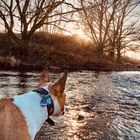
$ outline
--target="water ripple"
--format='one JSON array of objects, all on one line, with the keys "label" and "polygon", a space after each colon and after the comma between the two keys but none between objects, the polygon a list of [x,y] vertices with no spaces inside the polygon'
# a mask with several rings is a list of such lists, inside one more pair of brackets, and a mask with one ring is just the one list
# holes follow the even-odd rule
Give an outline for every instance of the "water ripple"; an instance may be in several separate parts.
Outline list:
[{"label": "water ripple", "polygon": [[[56,118],[54,116],[53,119],[56,123],[55,127],[49,126],[46,122],[44,125],[36,136],[36,140],[92,140],[140,140],[140,72],[114,72],[108,73],[102,72],[96,73],[98,72],[81,71],[83,72],[73,72],[68,74],[68,79],[66,89],[67,98],[66,107],[66,112],[64,116]],[[0,97],[7,97],[12,96],[16,94],[26,92],[34,89],[37,83],[39,77],[39,73],[35,73],[27,72],[28,73],[5,71],[0,71]],[[58,74],[50,73],[53,81],[57,80]]]}]

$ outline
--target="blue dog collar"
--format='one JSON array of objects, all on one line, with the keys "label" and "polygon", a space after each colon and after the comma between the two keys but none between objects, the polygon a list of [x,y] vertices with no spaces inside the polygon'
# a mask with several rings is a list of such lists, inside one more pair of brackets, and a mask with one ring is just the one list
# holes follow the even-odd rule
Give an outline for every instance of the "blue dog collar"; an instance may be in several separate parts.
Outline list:
[{"label": "blue dog collar", "polygon": [[45,107],[47,107],[49,116],[53,114],[54,110],[54,106],[53,101],[48,91],[48,87],[45,87],[41,88],[33,90],[35,92],[39,93],[39,94],[42,98],[40,102],[40,105],[43,107],[47,106]]}]

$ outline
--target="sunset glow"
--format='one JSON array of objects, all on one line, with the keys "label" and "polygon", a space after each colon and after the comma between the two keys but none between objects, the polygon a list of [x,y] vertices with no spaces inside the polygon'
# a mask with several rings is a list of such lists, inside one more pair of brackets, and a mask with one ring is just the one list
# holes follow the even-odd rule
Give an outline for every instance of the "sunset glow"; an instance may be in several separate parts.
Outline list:
[{"label": "sunset glow", "polygon": [[129,51],[125,54],[128,56],[135,59],[140,60],[140,52],[137,52]]}]

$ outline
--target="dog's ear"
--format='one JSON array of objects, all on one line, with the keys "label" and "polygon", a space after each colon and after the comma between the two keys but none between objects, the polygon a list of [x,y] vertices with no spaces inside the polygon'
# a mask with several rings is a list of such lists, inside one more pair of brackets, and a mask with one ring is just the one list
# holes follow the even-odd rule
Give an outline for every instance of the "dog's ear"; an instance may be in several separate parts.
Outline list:
[{"label": "dog's ear", "polygon": [[49,72],[47,67],[42,71],[39,81],[37,88],[38,87],[44,84],[45,83],[50,81]]},{"label": "dog's ear", "polygon": [[56,97],[57,96],[61,96],[62,92],[63,93],[65,89],[65,87],[67,76],[67,71],[65,71],[62,76],[53,86],[53,90],[55,90]]}]

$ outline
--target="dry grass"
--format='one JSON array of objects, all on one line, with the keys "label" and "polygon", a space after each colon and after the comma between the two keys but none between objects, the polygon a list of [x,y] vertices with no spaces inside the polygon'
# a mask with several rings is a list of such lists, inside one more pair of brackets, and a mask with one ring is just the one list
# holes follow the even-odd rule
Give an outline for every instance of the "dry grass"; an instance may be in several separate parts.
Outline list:
[{"label": "dry grass", "polygon": [[[29,46],[25,48],[18,48],[12,40],[10,42],[7,37],[6,39],[5,37],[6,35],[1,33],[0,36],[0,50],[1,58],[0,62],[9,63],[11,66],[11,61],[13,65],[13,60],[16,65],[22,64],[33,65],[37,65],[41,66],[44,65],[61,67],[78,69],[80,68],[84,69],[99,70],[118,70],[122,68],[126,68],[136,64],[136,60],[131,60],[128,58],[123,58],[123,64],[118,63],[113,60],[106,55],[103,56],[103,62],[99,64],[97,53],[94,47],[92,47],[92,44],[74,36],[66,36],[58,34],[53,34],[41,32],[36,32],[38,33],[35,33],[30,42]],[[26,49],[26,55],[23,56],[25,57],[21,57],[20,52],[20,51],[24,49]]]}]

